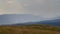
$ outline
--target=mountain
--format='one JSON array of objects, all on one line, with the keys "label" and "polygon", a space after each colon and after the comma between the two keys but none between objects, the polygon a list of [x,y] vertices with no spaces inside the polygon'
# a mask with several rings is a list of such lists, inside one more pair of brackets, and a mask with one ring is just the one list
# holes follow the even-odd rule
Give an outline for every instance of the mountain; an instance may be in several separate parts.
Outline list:
[{"label": "mountain", "polygon": [[44,24],[56,26],[60,26],[60,19],[57,19],[53,20],[47,20],[38,22],[35,24]]},{"label": "mountain", "polygon": [[0,25],[3,24],[13,24],[18,23],[31,22],[43,20],[43,18],[38,16],[36,16],[29,14],[3,14],[5,15],[0,15]]},{"label": "mountain", "polygon": [[27,25],[38,24],[42,24],[54,26],[60,26],[60,19],[57,19],[53,20],[46,20],[44,21],[32,22],[21,23],[13,24],[14,25],[19,25],[17,26],[22,25]]},{"label": "mountain", "polygon": [[[3,14],[5,15],[0,15],[0,25],[6,25],[4,24],[13,25],[24,25],[37,24],[44,24],[51,25],[60,26],[60,19],[47,20],[44,20],[44,18],[42,17],[36,16],[29,14]],[[44,21],[42,21],[43,19]]]}]

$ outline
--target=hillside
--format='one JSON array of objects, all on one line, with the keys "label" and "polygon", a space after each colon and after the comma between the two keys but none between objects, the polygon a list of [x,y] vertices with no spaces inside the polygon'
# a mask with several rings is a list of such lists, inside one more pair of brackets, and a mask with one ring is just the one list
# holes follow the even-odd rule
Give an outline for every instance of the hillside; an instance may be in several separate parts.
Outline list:
[{"label": "hillside", "polygon": [[5,15],[0,15],[0,25],[3,24],[13,24],[18,23],[31,22],[37,21],[40,20],[38,21],[42,20],[42,17],[36,16],[29,14],[3,14]]},{"label": "hillside", "polygon": [[60,27],[54,26],[42,25],[27,25],[25,26],[0,26],[0,34],[60,34]]}]

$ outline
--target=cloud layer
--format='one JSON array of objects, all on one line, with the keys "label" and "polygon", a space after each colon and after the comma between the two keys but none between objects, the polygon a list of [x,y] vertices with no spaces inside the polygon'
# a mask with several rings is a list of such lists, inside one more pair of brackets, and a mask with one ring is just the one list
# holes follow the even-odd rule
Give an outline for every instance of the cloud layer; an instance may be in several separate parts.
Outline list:
[{"label": "cloud layer", "polygon": [[38,16],[41,16],[45,18],[53,18],[59,16],[60,16],[60,0],[0,0],[0,14],[30,14]]}]

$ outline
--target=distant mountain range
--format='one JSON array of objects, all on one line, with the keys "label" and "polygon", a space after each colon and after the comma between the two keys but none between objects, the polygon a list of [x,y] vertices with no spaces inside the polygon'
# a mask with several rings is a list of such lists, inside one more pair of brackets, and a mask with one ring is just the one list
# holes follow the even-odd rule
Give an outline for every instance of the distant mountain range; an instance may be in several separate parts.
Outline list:
[{"label": "distant mountain range", "polygon": [[43,21],[35,22],[31,22],[21,23],[11,24],[14,26],[24,25],[28,25],[37,24],[49,25],[54,26],[60,26],[60,19],[55,19],[57,20],[49,20]]},{"label": "distant mountain range", "polygon": [[[15,14],[7,14],[3,15],[0,15],[0,26],[1,24],[4,25],[4,24],[11,25],[25,25],[38,24],[45,24],[49,25],[60,26],[60,19],[47,20],[45,20],[44,19],[43,17],[40,17],[28,14],[17,14],[19,15]],[[45,21],[40,21],[43,20]]]},{"label": "distant mountain range", "polygon": [[53,20],[49,20],[37,22],[36,24],[44,24],[56,26],[60,26],[60,19],[57,19]]},{"label": "distant mountain range", "polygon": [[0,15],[0,25],[3,24],[13,24],[18,23],[31,22],[43,20],[43,18],[38,16],[36,16],[29,14],[3,14],[5,15]]}]

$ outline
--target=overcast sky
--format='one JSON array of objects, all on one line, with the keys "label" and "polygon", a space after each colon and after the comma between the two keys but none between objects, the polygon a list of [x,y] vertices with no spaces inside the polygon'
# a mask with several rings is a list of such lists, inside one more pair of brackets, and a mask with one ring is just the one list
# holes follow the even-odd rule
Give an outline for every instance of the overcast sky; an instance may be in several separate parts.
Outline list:
[{"label": "overcast sky", "polygon": [[0,15],[5,14],[30,14],[43,17],[46,18],[53,18],[59,16],[60,16],[60,0],[0,0]]}]

